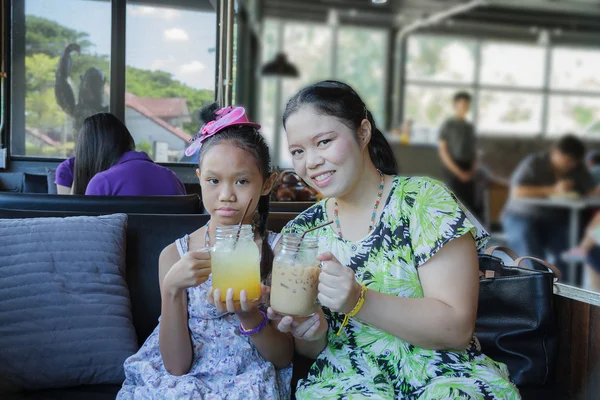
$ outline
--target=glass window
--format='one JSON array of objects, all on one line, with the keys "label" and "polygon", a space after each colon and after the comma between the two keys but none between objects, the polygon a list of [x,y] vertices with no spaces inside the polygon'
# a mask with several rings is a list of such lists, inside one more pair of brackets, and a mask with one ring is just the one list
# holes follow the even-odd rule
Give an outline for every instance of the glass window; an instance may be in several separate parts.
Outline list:
[{"label": "glass window", "polygon": [[[136,3],[127,5],[127,33],[125,118],[128,127],[134,137],[138,150],[146,151],[156,162],[196,162],[187,158],[183,153],[191,138],[199,128],[198,111],[204,105],[214,101],[216,65],[216,12],[213,8],[193,9],[147,6]],[[210,7],[207,1],[198,7]]]},{"label": "glass window", "polygon": [[346,83],[353,87],[361,97],[373,114],[377,125],[381,127],[385,126],[385,94],[387,51],[387,40],[388,36],[385,32],[377,30],[360,28],[340,28],[338,32],[337,59],[335,75],[337,79]]},{"label": "glass window", "polygon": [[[310,25],[303,23],[287,23],[284,29],[284,51],[288,58],[298,69],[301,76],[297,79],[283,79],[282,84],[282,111],[289,99],[300,89],[315,82],[332,77],[331,68],[331,56],[333,41],[332,31],[329,27],[317,25]],[[281,120],[275,121],[279,126],[279,131],[281,136],[279,152],[281,167],[291,167],[292,163]]]},{"label": "glass window", "polygon": [[[276,126],[275,122],[277,108],[275,107],[277,87],[277,79],[267,78],[262,78],[260,86],[260,115],[261,133],[267,141],[271,148],[274,144],[274,138]],[[261,66],[274,59],[278,49],[280,37],[279,38],[280,22],[268,19],[263,23],[262,38],[262,43],[261,54],[262,58]]]},{"label": "glass window", "polygon": [[542,95],[514,92],[506,92],[500,91],[482,90],[479,95],[479,117],[477,131],[484,133],[508,133],[518,135],[540,134],[542,128],[541,123]]},{"label": "glass window", "polygon": [[600,98],[594,97],[572,96],[561,96],[555,95],[550,97],[548,132],[551,135],[562,135],[569,132],[577,134],[582,134],[587,131],[592,129],[600,119]]},{"label": "glass window", "polygon": [[544,48],[539,46],[508,43],[502,43],[486,42],[482,44],[481,57],[482,61],[481,70],[481,83],[484,84],[525,87],[539,87],[543,86],[545,64],[544,59]]},{"label": "glass window", "polygon": [[439,128],[446,119],[452,117],[453,113],[453,108],[452,103],[454,94],[459,91],[464,90],[464,88],[445,88],[425,86],[409,85],[405,89],[405,94],[404,115],[405,121],[412,120],[413,124],[411,135],[411,141],[424,143],[432,143],[437,141]]},{"label": "glass window", "polygon": [[[25,10],[25,36],[13,35],[14,53],[12,71],[12,128],[11,151],[14,156],[65,157],[72,155],[78,129],[86,117],[94,113],[108,110],[109,97],[111,30],[111,4],[107,1],[61,0],[26,0],[24,4]],[[18,21],[23,16],[14,16]]]},{"label": "glass window", "polygon": [[462,38],[450,38],[438,36],[422,35],[409,36],[407,54],[406,75],[409,80],[443,81],[461,83],[469,83],[474,80],[475,72],[475,41]]},{"label": "glass window", "polygon": [[552,52],[552,68],[551,85],[555,89],[586,91],[600,91],[600,74],[597,69],[600,64],[600,51],[568,48],[555,48]]}]

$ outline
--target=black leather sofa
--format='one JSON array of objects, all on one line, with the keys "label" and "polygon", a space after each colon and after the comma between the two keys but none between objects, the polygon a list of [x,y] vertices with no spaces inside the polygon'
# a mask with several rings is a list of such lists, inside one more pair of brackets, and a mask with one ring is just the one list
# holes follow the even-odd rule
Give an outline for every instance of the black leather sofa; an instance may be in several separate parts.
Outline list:
[{"label": "black leather sofa", "polygon": [[[200,214],[188,215],[181,214],[177,215],[129,214],[127,230],[127,246],[126,251],[127,273],[126,278],[130,292],[133,320],[140,346],[156,326],[160,311],[160,293],[158,281],[158,258],[161,250],[176,239],[201,227],[208,221],[209,215]],[[81,399],[99,400],[114,399],[121,385],[95,385],[12,394],[0,394],[0,398],[9,400],[36,399],[44,400]],[[32,210],[0,209],[0,219],[13,218],[62,217],[80,215],[94,215],[103,213]],[[566,398],[552,387],[544,388],[521,389],[522,399],[550,399],[561,400]],[[275,213],[270,216],[269,230],[278,231],[297,213]],[[293,388],[297,379],[306,375],[311,361],[298,356],[294,362]]]},{"label": "black leather sofa", "polygon": [[[158,281],[158,260],[161,250],[176,239],[194,231],[205,224],[209,218],[208,214],[180,215],[128,214],[126,257],[127,272],[126,278],[130,293],[133,321],[140,346],[156,326],[160,312],[160,293]],[[0,394],[1,399],[39,399],[43,400],[52,399],[90,399],[94,400],[114,399],[120,385],[95,385],[12,394]],[[63,217],[81,215],[95,215],[101,213],[85,213],[58,211],[30,210],[14,210],[0,208],[0,219],[54,217]],[[297,214],[291,213],[279,214],[273,212],[269,229],[276,231]]]},{"label": "black leather sofa", "polygon": [[197,194],[192,194],[180,196],[94,196],[72,195],[58,195],[35,193],[24,193],[0,192],[0,208],[24,210],[43,210],[104,213],[117,213],[158,214],[199,214],[203,211],[201,200]]}]

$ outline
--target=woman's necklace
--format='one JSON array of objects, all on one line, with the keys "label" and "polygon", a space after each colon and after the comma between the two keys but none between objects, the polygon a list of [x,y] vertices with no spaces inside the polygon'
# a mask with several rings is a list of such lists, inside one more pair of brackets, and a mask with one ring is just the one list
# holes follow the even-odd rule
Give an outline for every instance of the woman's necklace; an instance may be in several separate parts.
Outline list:
[{"label": "woman's necklace", "polygon": [[[374,206],[372,215],[370,223],[367,234],[369,234],[373,229],[375,225],[376,217],[378,208],[380,204],[383,192],[385,182],[383,173],[379,169],[378,171],[380,175],[381,181],[379,187],[377,199]],[[334,213],[335,223],[338,231],[338,235],[343,239],[339,217],[339,208],[338,204],[336,200],[334,200]]]}]

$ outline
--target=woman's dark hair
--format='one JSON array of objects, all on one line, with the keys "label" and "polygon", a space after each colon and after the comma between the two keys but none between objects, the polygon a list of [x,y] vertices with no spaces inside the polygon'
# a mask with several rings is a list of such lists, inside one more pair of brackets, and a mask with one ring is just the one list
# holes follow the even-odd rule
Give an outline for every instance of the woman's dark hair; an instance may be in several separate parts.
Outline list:
[{"label": "woman's dark hair", "polygon": [[365,118],[371,123],[371,139],[368,145],[369,155],[375,167],[385,174],[392,175],[398,174],[398,166],[392,149],[382,133],[377,127],[373,116],[357,93],[348,85],[341,82],[328,80],[316,83],[301,90],[288,101],[283,116],[284,128],[288,118],[304,106],[310,106],[319,114],[335,117],[357,134],[362,122]]},{"label": "woman's dark hair", "polygon": [[[202,145],[198,157],[198,163],[201,168],[203,158],[210,148],[225,142],[245,151],[252,155],[255,159],[260,172],[265,182],[271,174],[271,159],[268,145],[265,139],[256,129],[246,126],[231,126],[205,140]],[[257,207],[258,215],[257,225],[262,239],[262,251],[260,270],[261,268],[261,279],[266,282],[271,273],[273,259],[274,255],[268,240],[268,235],[267,224],[270,208],[269,195],[261,196]],[[216,116],[215,112],[219,109],[218,104],[214,103],[206,106],[200,111],[200,120],[205,123],[215,120]]]},{"label": "woman's dark hair", "polygon": [[79,132],[75,149],[74,185],[73,194],[84,194],[91,179],[97,174],[110,168],[118,163],[125,152],[135,150],[135,142],[126,126],[115,116],[109,113],[98,113],[85,119]]}]

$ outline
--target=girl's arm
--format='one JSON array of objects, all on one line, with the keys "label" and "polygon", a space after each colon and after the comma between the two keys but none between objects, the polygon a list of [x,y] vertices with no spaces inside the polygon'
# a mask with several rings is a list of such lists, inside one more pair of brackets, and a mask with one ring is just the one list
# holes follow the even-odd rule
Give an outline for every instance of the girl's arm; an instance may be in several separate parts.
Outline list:
[{"label": "girl's arm", "polygon": [[[248,336],[261,355],[265,360],[272,363],[278,369],[282,369],[290,365],[294,351],[294,346],[292,338],[288,334],[279,331],[267,321],[266,325],[258,332]],[[247,302],[247,295],[245,290],[240,291],[240,301],[236,303],[233,299],[235,294],[232,288],[227,290],[225,302],[220,301],[220,289],[215,289],[208,298],[208,301],[215,306],[218,312],[235,312],[244,330],[249,331],[254,329],[260,326],[264,318],[258,308],[261,299],[253,302]],[[263,296],[268,293],[269,287],[262,285]]]},{"label": "girl's arm", "polygon": [[[258,351],[265,360],[271,362],[277,369],[281,369],[287,367],[291,364],[294,351],[294,345],[292,337],[288,334],[279,332],[270,322],[259,332],[249,336],[252,342]],[[263,315],[257,309],[244,315],[237,314],[244,329],[249,330],[256,328],[263,321]]]},{"label": "girl's arm", "polygon": [[164,249],[159,258],[159,280],[161,287],[161,319],[159,331],[159,347],[165,369],[171,374],[180,376],[185,374],[190,370],[193,358],[193,354],[190,334],[188,329],[187,294],[185,290],[180,290],[164,284],[164,279],[171,266],[173,266],[179,257],[177,250],[173,244]]},{"label": "girl's arm", "polygon": [[[419,276],[425,298],[404,298],[368,290],[362,307],[355,317],[362,321],[391,334],[409,343],[419,347],[436,350],[463,349],[468,347],[474,331],[477,307],[479,282],[477,253],[474,239],[469,233],[449,242],[418,269]],[[319,299],[321,303],[334,311],[346,313],[350,312],[357,303],[361,289],[351,269],[341,265],[329,252],[322,256],[324,264],[322,269]]]},{"label": "girl's arm", "polygon": [[159,347],[165,369],[173,375],[184,375],[190,370],[193,358],[193,352],[190,334],[188,328],[187,295],[186,288],[199,285],[208,279],[210,272],[210,253],[204,251],[188,252],[180,260],[176,245],[172,244],[164,249],[159,258],[159,280],[161,288],[161,319],[159,331]]}]

